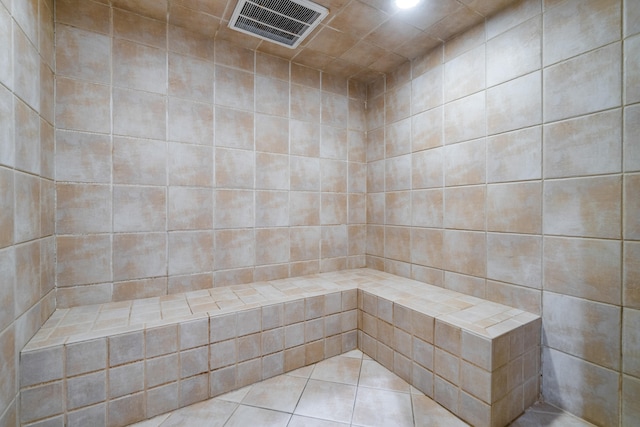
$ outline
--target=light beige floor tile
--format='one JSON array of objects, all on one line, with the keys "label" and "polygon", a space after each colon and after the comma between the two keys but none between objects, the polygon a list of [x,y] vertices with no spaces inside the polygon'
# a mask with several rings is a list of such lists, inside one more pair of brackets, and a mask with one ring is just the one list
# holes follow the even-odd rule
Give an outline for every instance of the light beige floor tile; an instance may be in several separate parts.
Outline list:
[{"label": "light beige floor tile", "polygon": [[215,399],[232,402],[240,403],[250,391],[253,386],[251,385],[219,396]]},{"label": "light beige floor tile", "polygon": [[[178,410],[171,413],[162,415],[154,418],[134,425],[136,427],[198,427],[206,425],[208,427],[222,427],[239,405],[234,403],[211,399]],[[145,423],[159,421],[158,425],[154,423],[148,424]]]},{"label": "light beige floor tile", "polygon": [[460,420],[452,414],[431,399],[425,396],[413,395],[412,398],[415,423],[415,427],[467,427],[468,425]]},{"label": "light beige floor tile", "polygon": [[312,365],[304,367],[292,371],[287,373],[286,375],[297,377],[305,378],[309,378],[313,372],[315,365]]},{"label": "light beige floor tile", "polygon": [[317,380],[328,381],[346,384],[358,385],[358,380],[360,373],[360,368],[362,361],[359,359],[342,357],[338,356],[333,358],[327,359],[321,362],[317,363],[310,378]]},{"label": "light beige floor tile", "polygon": [[353,410],[356,392],[356,386],[316,380],[310,380],[306,388],[295,411],[296,415],[306,416],[341,422],[350,422]]},{"label": "light beige floor tile", "polygon": [[257,406],[262,408],[291,413],[293,413],[307,382],[308,379],[283,375],[253,385],[251,389],[242,401],[243,405]]},{"label": "light beige floor tile", "polygon": [[243,427],[260,425],[262,427],[286,427],[291,417],[291,414],[264,409],[241,405],[234,413],[225,425],[225,427]]},{"label": "light beige floor tile", "polygon": [[346,357],[362,359],[364,355],[361,351],[356,349],[348,352],[341,355],[342,357]]},{"label": "light beige floor tile", "polygon": [[288,426],[289,427],[347,427],[350,425],[348,424],[331,421],[293,415]]},{"label": "light beige floor tile", "polygon": [[378,389],[371,389],[364,387],[359,387],[357,394],[352,423],[359,426],[384,427],[393,425],[402,426],[409,426],[413,425],[413,419],[411,398],[410,394]]},{"label": "light beige floor tile", "polygon": [[408,392],[410,391],[410,386],[402,379],[388,370],[378,363],[372,360],[363,360],[358,386],[389,390],[393,391]]}]

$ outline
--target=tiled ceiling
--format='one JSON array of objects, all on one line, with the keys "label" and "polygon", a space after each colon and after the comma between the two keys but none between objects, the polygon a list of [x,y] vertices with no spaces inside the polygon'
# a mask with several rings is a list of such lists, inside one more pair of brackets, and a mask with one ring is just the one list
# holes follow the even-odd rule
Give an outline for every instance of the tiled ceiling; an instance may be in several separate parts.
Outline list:
[{"label": "tiled ceiling", "polygon": [[238,0],[112,0],[113,5],[159,19],[168,19],[169,23],[209,36],[228,40],[239,45],[290,60],[294,62],[341,76],[368,82],[395,69],[400,64],[414,58],[480,22],[516,0],[420,0],[419,5],[412,9],[402,10],[396,7],[393,0],[314,0],[319,4],[329,9],[329,14],[315,30],[294,50],[229,29],[227,25]]}]

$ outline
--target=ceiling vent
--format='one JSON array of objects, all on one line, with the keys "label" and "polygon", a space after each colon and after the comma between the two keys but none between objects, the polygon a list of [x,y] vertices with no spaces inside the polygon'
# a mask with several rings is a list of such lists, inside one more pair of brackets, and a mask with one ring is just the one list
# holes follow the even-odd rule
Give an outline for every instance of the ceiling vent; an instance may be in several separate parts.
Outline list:
[{"label": "ceiling vent", "polygon": [[303,40],[327,15],[329,11],[325,8],[310,1],[306,0],[239,0],[229,24],[230,28],[291,48],[296,48]]}]

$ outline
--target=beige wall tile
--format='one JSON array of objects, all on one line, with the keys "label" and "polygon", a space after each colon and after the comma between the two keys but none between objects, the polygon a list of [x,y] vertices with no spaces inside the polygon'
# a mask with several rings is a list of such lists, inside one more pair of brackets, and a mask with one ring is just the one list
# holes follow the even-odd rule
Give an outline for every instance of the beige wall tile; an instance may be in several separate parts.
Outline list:
[{"label": "beige wall tile", "polygon": [[207,187],[212,187],[214,175],[213,170],[213,149],[210,147],[193,145],[178,143],[168,143],[168,159],[167,163],[168,181],[169,185],[177,185]]},{"label": "beige wall tile", "polygon": [[438,66],[415,78],[411,83],[412,91],[412,111],[414,114],[422,111],[429,110],[443,104],[443,93],[444,67]]},{"label": "beige wall tile", "polygon": [[636,242],[624,242],[624,249],[623,274],[623,304],[625,307],[640,308],[640,243]]},{"label": "beige wall tile", "polygon": [[444,194],[444,204],[445,208],[444,215],[444,228],[476,230],[484,230],[485,226],[485,202],[486,186],[467,186],[469,187],[446,188]]},{"label": "beige wall tile", "polygon": [[150,47],[140,44],[124,40],[113,39],[113,82],[114,86],[140,90],[158,93],[166,93],[167,89],[167,54],[166,50]]},{"label": "beige wall tile", "polygon": [[446,186],[477,184],[485,183],[486,169],[485,165],[486,151],[486,141],[484,138],[464,143],[452,145],[445,148],[444,155],[444,177]]},{"label": "beige wall tile", "polygon": [[289,220],[290,226],[313,225],[320,225],[320,194],[316,193],[302,192],[294,192],[290,192]]},{"label": "beige wall tile", "polygon": [[16,172],[14,175],[14,189],[15,203],[14,207],[15,211],[14,224],[14,243],[18,243],[34,239],[39,238],[41,230],[40,179],[32,175]]},{"label": "beige wall tile", "polygon": [[215,107],[215,145],[218,147],[225,147],[247,149],[253,149],[254,145],[254,113],[220,107]]},{"label": "beige wall tile", "polygon": [[487,186],[487,230],[493,231],[540,234],[542,223],[542,199],[540,182],[532,182],[529,183],[499,184]]},{"label": "beige wall tile", "polygon": [[[617,0],[597,0],[579,1],[571,0],[546,11],[544,15],[544,65],[546,66],[604,45],[618,39],[621,31],[621,3]],[[572,40],[572,43],[562,43],[567,40]]]},{"label": "beige wall tile", "polygon": [[169,187],[169,193],[167,203],[167,230],[205,230],[213,228],[213,190],[206,188]]},{"label": "beige wall tile", "polygon": [[337,128],[330,126],[322,125],[320,128],[320,157],[332,159],[347,160],[349,147],[348,142],[348,133],[346,129],[341,128]]},{"label": "beige wall tile", "polygon": [[255,238],[253,230],[217,230],[215,233],[215,269],[222,269],[252,266],[255,262]]},{"label": "beige wall tile", "polygon": [[338,160],[328,159],[320,159],[320,177],[321,191],[326,192],[339,192],[343,193],[347,191],[347,187],[346,178],[348,175],[347,162]]},{"label": "beige wall tile", "polygon": [[113,89],[113,132],[118,135],[127,136],[156,139],[164,139],[166,136],[166,112],[167,106],[166,98],[158,94],[151,93],[126,89]]},{"label": "beige wall tile", "polygon": [[298,261],[315,259],[319,258],[320,240],[321,235],[319,227],[292,227],[290,233],[290,261]]},{"label": "beige wall tile", "polygon": [[404,154],[411,152],[411,120],[407,118],[391,124],[385,128],[385,153],[387,158]]},{"label": "beige wall tile", "polygon": [[385,94],[385,112],[386,110],[385,119],[386,123],[392,123],[401,119],[408,117],[410,113],[411,87],[410,83],[396,88]]},{"label": "beige wall tile", "polygon": [[[120,184],[165,185],[167,181],[167,144],[162,141],[113,137],[113,183]],[[99,144],[96,150],[91,150],[92,155],[88,158],[94,162],[87,165],[82,164],[82,175],[90,173],[92,163],[104,170],[111,158],[101,160],[105,150],[111,146],[108,142],[108,138],[97,137],[89,135],[79,134],[83,137],[76,142],[76,138],[71,139],[73,144],[68,150],[75,148],[72,159],[76,161],[86,163],[85,151],[89,151],[85,146],[85,137],[91,143],[94,138],[98,140],[91,146]],[[106,170],[97,182],[109,181],[109,174]],[[72,137],[77,134],[68,134]],[[88,179],[79,178],[83,181]],[[93,155],[97,157],[94,161]]]},{"label": "beige wall tile", "polygon": [[215,204],[215,217],[214,224],[216,228],[233,228],[252,227],[254,224],[254,192],[242,190],[217,190]]},{"label": "beige wall tile", "polygon": [[624,153],[623,166],[624,164],[624,170],[628,172],[640,170],[640,139],[638,139],[638,135],[640,135],[640,106],[625,107],[624,114],[623,147]]},{"label": "beige wall tile", "polygon": [[322,124],[328,125],[341,128],[346,128],[348,124],[347,120],[348,116],[349,106],[347,97],[322,91],[321,96],[321,120]]},{"label": "beige wall tile", "polygon": [[56,281],[59,287],[111,281],[111,244],[109,236],[101,235],[89,235],[87,236],[57,236],[57,243]]},{"label": "beige wall tile", "polygon": [[491,301],[517,308],[536,314],[541,314],[542,307],[541,302],[542,296],[542,292],[538,290],[504,283],[487,280],[486,298]]},{"label": "beige wall tile", "polygon": [[113,36],[148,45],[159,48],[165,48],[167,43],[167,24],[161,21],[148,18],[119,9],[113,9]]},{"label": "beige wall tile", "polygon": [[55,166],[55,176],[58,181],[66,181],[100,183],[109,183],[111,178],[112,152],[112,147],[109,137],[105,135],[101,135],[57,130],[56,135]]},{"label": "beige wall tile", "polygon": [[255,227],[289,226],[289,193],[285,191],[256,191],[255,199],[256,207]]},{"label": "beige wall tile", "polygon": [[[444,102],[449,102],[477,92],[481,90],[485,89],[485,57],[485,45],[482,44],[470,50],[445,63],[444,70]],[[470,73],[469,70],[476,70]]]},{"label": "beige wall tile", "polygon": [[612,331],[620,330],[621,311],[619,307],[598,303],[549,292],[543,292],[543,310],[544,345],[611,369],[619,370],[621,345],[620,336]]},{"label": "beige wall tile", "polygon": [[640,53],[640,36],[635,36],[626,40],[625,39],[624,47],[625,67],[624,74],[625,78],[624,85],[624,98],[625,104],[629,104],[640,101],[640,91],[637,86],[640,85],[640,62],[636,59]]},{"label": "beige wall tile", "polygon": [[637,396],[640,391],[640,382],[638,379],[624,375],[622,377],[622,421],[623,425],[631,424],[640,417],[640,409],[638,406]]},{"label": "beige wall tile", "polygon": [[621,110],[615,110],[545,126],[544,137],[544,171],[547,178],[614,173],[621,171],[621,129],[618,125],[621,121]]},{"label": "beige wall tile", "polygon": [[348,189],[349,193],[366,193],[366,179],[367,169],[366,164],[362,163],[348,162]]},{"label": "beige wall tile", "polygon": [[167,278],[161,278],[145,279],[114,283],[113,286],[113,301],[123,301],[141,298],[148,298],[167,294]]},{"label": "beige wall tile", "polygon": [[[37,110],[39,109],[40,93],[40,83],[39,79],[40,73],[40,58],[37,49],[25,34],[19,25],[13,25],[13,42],[14,50],[13,63],[14,67],[13,84],[13,88],[16,94],[28,105]],[[37,9],[37,1],[31,0],[19,5],[30,4],[35,4]],[[33,38],[36,46],[38,44],[37,38]]]},{"label": "beige wall tile", "polygon": [[540,289],[542,284],[542,238],[538,236],[530,236],[502,234],[488,233],[487,238],[487,277],[492,279],[533,288]]},{"label": "beige wall tile", "polygon": [[385,161],[385,188],[387,191],[402,190],[407,190],[411,188],[411,162],[412,160],[411,155],[406,155],[390,158]]},{"label": "beige wall tile", "polygon": [[216,148],[215,153],[216,166],[215,171],[216,176],[215,179],[216,186],[220,188],[239,188],[252,189],[254,186],[254,176],[256,171],[255,164],[255,152],[246,150],[232,150],[220,148]]},{"label": "beige wall tile", "polygon": [[320,121],[321,104],[320,99],[320,91],[314,88],[295,84],[291,84],[291,101],[290,110],[291,118],[308,122],[319,123]]},{"label": "beige wall tile", "polygon": [[487,90],[486,106],[487,112],[487,129],[489,134],[494,134],[540,124],[542,119],[541,82],[541,73],[537,71],[499,85]]},{"label": "beige wall tile", "polygon": [[620,238],[621,206],[621,177],[603,177],[601,178],[587,178],[553,181],[546,181],[544,191],[544,217],[543,224],[545,234],[610,238]]},{"label": "beige wall tile", "polygon": [[444,269],[474,276],[484,276],[486,272],[486,256],[485,233],[477,232],[464,231],[444,230],[444,249],[443,253],[444,263]]},{"label": "beige wall tile", "polygon": [[[536,16],[502,33],[488,41],[486,49],[487,79],[487,86],[492,86],[536,70],[540,68],[541,56],[542,25],[540,17]],[[493,19],[493,24],[489,21],[488,28],[493,27],[496,31],[500,17]],[[518,2],[523,8],[536,2],[528,1]],[[527,15],[533,15],[530,11]]]},{"label": "beige wall tile", "polygon": [[422,113],[412,115],[412,151],[417,151],[430,148],[438,147],[443,145],[443,135],[442,131],[443,125],[443,107],[438,107]]},{"label": "beige wall tile", "polygon": [[621,246],[619,242],[602,240],[544,237],[543,260],[544,277],[543,289],[555,292],[613,304],[620,304],[620,281],[621,273],[620,268]]},{"label": "beige wall tile", "polygon": [[289,153],[289,131],[287,119],[280,117],[270,116],[259,114],[255,114],[255,124],[256,128],[261,132],[255,136],[255,149],[258,151],[285,154]]},{"label": "beige wall tile", "polygon": [[255,260],[257,265],[272,264],[288,262],[290,255],[290,240],[288,228],[270,228],[266,229],[257,229],[255,237],[256,241],[256,253]]},{"label": "beige wall tile", "polygon": [[166,189],[161,187],[113,186],[113,232],[120,232],[153,231],[163,231],[165,228],[166,216],[166,204],[167,200]]},{"label": "beige wall tile", "polygon": [[411,181],[412,189],[425,188],[442,187],[444,178],[443,169],[445,148],[435,148],[435,149],[416,152],[412,153],[412,177]]},{"label": "beige wall tile", "polygon": [[255,94],[256,100],[255,111],[259,113],[271,114],[284,117],[288,116],[289,110],[289,83],[281,80],[259,76],[255,76]]},{"label": "beige wall tile", "polygon": [[533,127],[487,138],[487,182],[498,182],[537,179],[541,179],[542,136],[541,127]]},{"label": "beige wall tile", "polygon": [[330,226],[325,226],[321,228],[321,258],[325,258],[346,256],[348,252],[348,234],[346,225],[332,225]]},{"label": "beige wall tile", "polygon": [[110,30],[110,23],[109,21],[110,9],[108,5],[95,2],[85,2],[78,0],[66,0],[55,3],[56,21],[71,25],[80,28],[101,33],[108,34]]},{"label": "beige wall tile", "polygon": [[0,168],[0,204],[4,207],[0,212],[0,247],[6,247],[12,245],[14,241],[14,177],[11,170],[4,168]]},{"label": "beige wall tile", "polygon": [[384,210],[385,214],[385,223],[391,225],[403,225],[407,226],[411,225],[411,193],[407,191],[402,192],[389,192],[385,193],[385,206]]},{"label": "beige wall tile", "polygon": [[166,275],[167,270],[166,265],[166,236],[162,233],[141,233],[137,234],[115,234],[113,237],[113,279],[118,281],[149,277],[161,276]]},{"label": "beige wall tile", "polygon": [[414,191],[411,193],[412,199],[412,226],[433,227],[442,227],[443,223],[443,212],[444,208],[443,201],[443,190],[439,189],[435,189],[431,190]]},{"label": "beige wall tile", "polygon": [[444,273],[443,287],[458,292],[480,298],[485,298],[486,292],[486,280],[482,278],[459,274],[446,271]]},{"label": "beige wall tile", "polygon": [[97,83],[110,83],[111,42],[108,36],[64,25],[58,24],[56,28],[56,71],[58,75],[90,81]]},{"label": "beige wall tile", "polygon": [[56,231],[60,234],[75,234],[108,232],[112,231],[111,204],[111,187],[106,185],[74,184],[57,184],[56,189]]},{"label": "beige wall tile", "polygon": [[640,326],[640,311],[628,308],[624,308],[622,318],[623,316],[622,337],[622,369],[624,373],[638,377],[640,376],[640,340],[638,336],[637,331]]},{"label": "beige wall tile", "polygon": [[[615,372],[581,360],[552,349],[544,348],[542,355],[544,362],[542,376],[542,391],[550,404],[555,405],[572,413],[590,422],[602,424],[617,424],[619,416],[618,412],[619,398],[618,392],[619,374]],[[582,378],[581,382],[576,382],[574,378]]]},{"label": "beige wall tile", "polygon": [[624,179],[624,238],[629,239],[640,240],[640,221],[639,217],[640,209],[640,202],[637,196],[640,192],[640,175],[636,174],[634,175],[626,175]]},{"label": "beige wall tile", "polygon": [[199,103],[171,97],[168,103],[168,140],[177,141],[203,145],[213,145],[213,110],[210,104]]},{"label": "beige wall tile", "polygon": [[209,289],[213,288],[213,273],[208,273],[196,274],[190,274],[182,276],[173,276],[169,277],[166,289],[168,294],[182,293],[199,290]]},{"label": "beige wall tile", "polygon": [[170,95],[211,104],[213,100],[213,74],[214,68],[212,63],[198,59],[170,52],[168,56],[168,94]]},{"label": "beige wall tile", "polygon": [[410,262],[411,260],[411,229],[404,227],[385,227],[384,242],[384,253],[385,257],[394,259],[399,261]]},{"label": "beige wall tile", "polygon": [[220,64],[248,71],[254,71],[254,54],[250,49],[240,48],[227,40],[216,40],[215,43],[216,56],[215,61]]},{"label": "beige wall tile", "polygon": [[254,100],[254,78],[252,74],[235,70],[220,66],[215,66],[215,73],[216,86],[215,99],[215,104],[245,110],[253,110]]},{"label": "beige wall tile", "polygon": [[39,175],[41,172],[41,155],[42,151],[40,133],[40,120],[37,113],[21,101],[16,100],[15,105],[15,166],[22,170]]},{"label": "beige wall tile", "polygon": [[110,89],[106,86],[67,79],[60,77],[56,79],[56,129],[70,129],[93,132],[106,133],[111,130],[110,117]]},{"label": "beige wall tile", "polygon": [[418,228],[413,228],[411,231],[411,262],[413,263],[436,268],[442,268],[443,256],[443,230],[438,230]]},{"label": "beige wall tile", "polygon": [[544,77],[543,104],[544,120],[548,122],[615,107],[621,105],[621,75],[619,71],[621,66],[621,50],[619,44],[612,44],[558,64],[545,70]]},{"label": "beige wall tile", "polygon": [[289,121],[291,142],[290,145],[290,153],[294,155],[311,156],[311,157],[319,155],[320,133],[320,126],[312,123],[291,120]]},{"label": "beige wall tile", "polygon": [[347,210],[348,206],[347,201],[347,195],[343,193],[322,193],[321,200],[320,221],[322,225],[331,224],[345,224],[347,221]]},{"label": "beige wall tile", "polygon": [[449,144],[478,138],[486,135],[486,117],[485,92],[482,91],[477,93],[450,103],[446,104],[444,110],[444,138],[445,144]]},{"label": "beige wall tile", "polygon": [[41,249],[40,240],[22,244],[15,247],[15,260],[16,264],[15,271],[16,284],[15,301],[15,313],[24,313],[37,302],[40,297],[40,279]]},{"label": "beige wall tile", "polygon": [[259,152],[256,155],[255,171],[256,177],[256,189],[285,190],[289,190],[289,182],[290,178],[289,167],[289,156],[280,154],[263,153]]},{"label": "beige wall tile", "polygon": [[14,118],[14,96],[4,86],[0,86],[0,134],[4,142],[0,148],[0,164],[12,167],[15,166],[15,156],[14,129],[15,125]]},{"label": "beige wall tile", "polygon": [[59,287],[56,291],[56,304],[58,308],[68,308],[83,305],[100,304],[112,301],[112,285],[109,283],[102,283],[102,284],[78,286],[76,287]]},{"label": "beige wall tile", "polygon": [[177,231],[168,234],[168,271],[169,275],[203,272],[213,270],[214,260],[214,233],[211,231]]}]

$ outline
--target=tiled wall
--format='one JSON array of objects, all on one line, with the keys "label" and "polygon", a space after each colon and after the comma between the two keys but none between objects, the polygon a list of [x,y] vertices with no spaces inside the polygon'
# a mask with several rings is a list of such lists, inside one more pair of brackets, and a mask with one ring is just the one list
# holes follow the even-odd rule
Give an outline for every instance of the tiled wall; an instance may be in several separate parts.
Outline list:
[{"label": "tiled wall", "polygon": [[631,425],[640,418],[640,334],[640,173],[640,8],[636,0],[524,0],[429,54],[410,63],[368,88],[367,265],[542,314],[543,320],[543,398],[599,425]]},{"label": "tiled wall", "polygon": [[367,88],[276,58],[201,36],[166,23],[166,11],[150,9],[145,17],[118,8],[124,2],[113,2],[113,7],[95,1],[63,0],[56,2],[56,174],[57,302],[59,307],[130,299],[360,266],[364,266],[366,157],[364,100]]},{"label": "tiled wall", "polygon": [[53,86],[54,82],[53,17],[53,2],[44,0],[14,1],[0,0],[0,426],[16,424],[18,380],[18,353],[55,309],[54,272],[55,249],[54,228],[54,175]]}]

